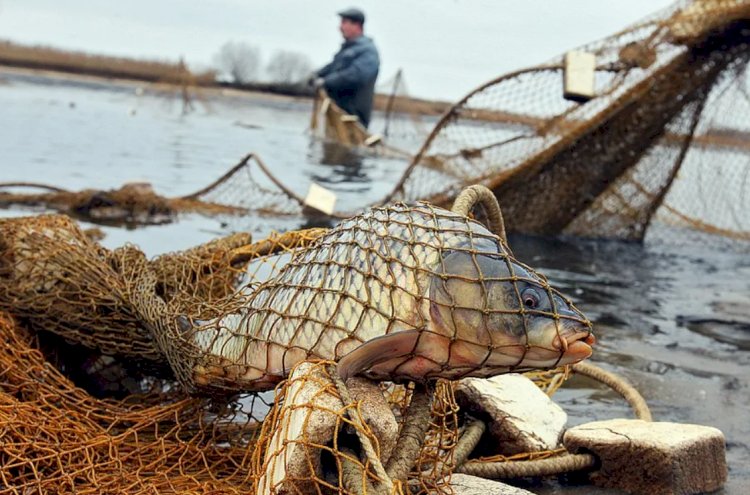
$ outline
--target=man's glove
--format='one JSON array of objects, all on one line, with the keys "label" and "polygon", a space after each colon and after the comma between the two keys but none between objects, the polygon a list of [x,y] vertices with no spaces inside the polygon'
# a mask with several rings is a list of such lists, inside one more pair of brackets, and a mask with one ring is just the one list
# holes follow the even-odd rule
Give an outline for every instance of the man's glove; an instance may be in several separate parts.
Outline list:
[{"label": "man's glove", "polygon": [[317,77],[313,80],[312,85],[315,90],[322,88],[324,88],[325,84],[325,79],[321,77]]}]

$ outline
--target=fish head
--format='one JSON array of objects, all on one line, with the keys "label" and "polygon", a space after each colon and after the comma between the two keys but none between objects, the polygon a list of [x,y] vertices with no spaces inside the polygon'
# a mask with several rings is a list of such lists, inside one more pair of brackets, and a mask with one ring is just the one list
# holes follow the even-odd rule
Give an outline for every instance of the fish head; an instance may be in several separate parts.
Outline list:
[{"label": "fish head", "polygon": [[430,288],[430,330],[445,337],[450,341],[448,368],[465,370],[464,376],[489,376],[509,371],[551,368],[580,361],[591,356],[594,339],[591,323],[566,297],[551,287],[545,278],[504,253],[478,252],[472,249],[447,251],[442,255],[440,265],[432,277]]}]

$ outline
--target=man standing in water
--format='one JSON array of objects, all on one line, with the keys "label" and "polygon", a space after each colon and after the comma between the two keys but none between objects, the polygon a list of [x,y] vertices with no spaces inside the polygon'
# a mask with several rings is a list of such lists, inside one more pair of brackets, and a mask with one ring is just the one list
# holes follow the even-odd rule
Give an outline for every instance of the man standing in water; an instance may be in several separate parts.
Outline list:
[{"label": "man standing in water", "polygon": [[363,34],[363,27],[365,20],[364,12],[353,7],[337,13],[341,17],[340,30],[345,41],[331,63],[316,71],[310,80],[315,88],[324,88],[337,105],[350,114],[357,116],[365,128],[369,125],[373,101],[375,82],[378,74],[380,61],[377,49],[371,39]]}]

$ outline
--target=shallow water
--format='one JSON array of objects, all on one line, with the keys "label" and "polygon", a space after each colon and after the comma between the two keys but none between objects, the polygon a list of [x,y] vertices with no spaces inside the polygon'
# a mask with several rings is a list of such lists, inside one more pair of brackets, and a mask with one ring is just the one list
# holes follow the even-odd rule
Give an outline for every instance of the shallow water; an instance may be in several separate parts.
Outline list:
[{"label": "shallow water", "polygon": [[[151,182],[159,193],[168,196],[184,195],[207,185],[249,152],[257,152],[286,184],[303,196],[312,179],[337,192],[343,206],[381,198],[403,171],[404,162],[363,155],[311,140],[305,131],[310,113],[310,101],[262,96],[223,96],[205,93],[193,112],[183,116],[181,102],[175,94],[155,96],[147,86],[143,95],[135,84],[76,81],[4,70],[0,74],[0,147],[3,151],[0,181],[35,181],[75,190],[90,187],[110,189],[132,180]],[[543,272],[594,321],[598,341],[592,361],[629,379],[643,393],[656,419],[716,426],[726,434],[730,476],[722,494],[746,494],[750,485],[750,259],[745,255],[688,245],[678,247],[511,236],[511,245],[518,258]],[[191,246],[228,232],[223,220],[190,214],[171,224],[130,229],[105,227],[104,246],[117,247],[128,241],[138,245],[150,256]],[[615,394],[587,379],[575,377],[554,397],[569,414],[569,425],[618,417],[633,417],[626,403]],[[524,486],[540,494],[613,493],[568,481],[531,481]],[[242,225],[260,238],[273,229],[300,228],[307,220],[248,218]],[[22,210],[0,210],[0,216],[30,214]]]}]

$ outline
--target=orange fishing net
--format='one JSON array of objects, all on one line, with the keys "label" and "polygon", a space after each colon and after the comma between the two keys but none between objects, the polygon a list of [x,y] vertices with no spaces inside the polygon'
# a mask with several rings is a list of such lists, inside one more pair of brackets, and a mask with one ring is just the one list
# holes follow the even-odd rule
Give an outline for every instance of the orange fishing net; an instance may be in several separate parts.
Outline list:
[{"label": "orange fishing net", "polygon": [[[33,183],[0,183],[0,207],[45,207],[79,219],[107,225],[128,226],[169,223],[181,213],[197,213],[205,215],[238,215],[246,213],[251,209],[261,212],[266,208],[277,215],[291,212],[298,213],[303,201],[273,179],[261,159],[253,154],[249,154],[217,180],[197,192],[180,197],[165,197],[156,193],[149,183],[128,183],[118,189],[70,191],[49,185]],[[296,204],[288,205],[291,198]]]},{"label": "orange fishing net", "polygon": [[[275,234],[254,244],[245,233],[226,237],[186,251],[148,259],[133,245],[109,251],[91,240],[67,217],[46,216],[0,220],[0,308],[18,319],[3,318],[2,390],[1,477],[11,493],[67,491],[85,492],[288,493],[335,490],[341,493],[394,493],[447,490],[460,417],[450,382],[429,380],[430,385],[376,385],[364,378],[340,379],[360,372],[385,381],[492,374],[513,369],[544,367],[585,356],[577,345],[590,333],[590,324],[541,276],[513,259],[502,239],[465,216],[425,205],[373,209],[336,227]],[[477,333],[483,325],[493,325],[494,335]],[[265,324],[244,326],[261,315]],[[310,360],[331,357],[337,364]],[[421,346],[420,339],[440,345]],[[275,394],[270,390],[286,376]]]}]

